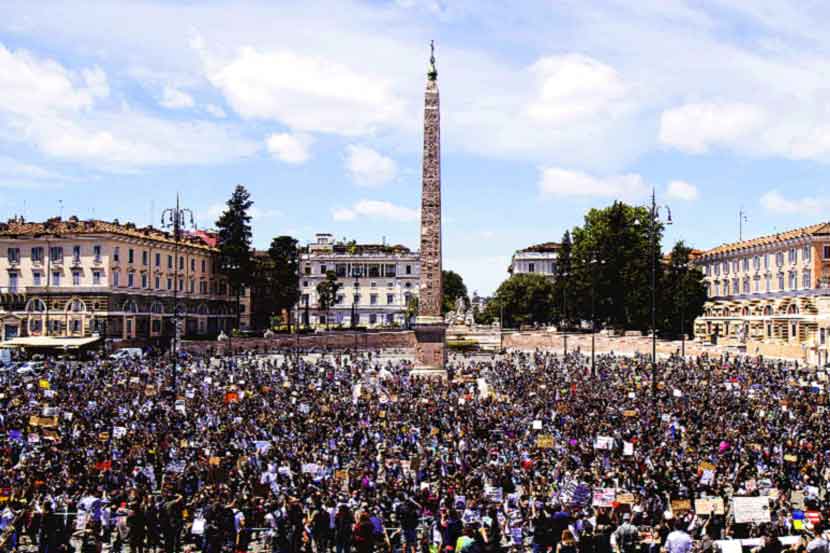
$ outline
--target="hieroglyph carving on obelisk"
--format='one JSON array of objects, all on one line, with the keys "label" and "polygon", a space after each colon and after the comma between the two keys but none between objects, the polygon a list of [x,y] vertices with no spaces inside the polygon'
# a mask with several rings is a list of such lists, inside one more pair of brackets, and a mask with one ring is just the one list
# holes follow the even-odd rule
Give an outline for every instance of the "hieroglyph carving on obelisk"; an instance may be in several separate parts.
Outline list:
[{"label": "hieroglyph carving on obelisk", "polygon": [[419,297],[418,322],[432,323],[442,321],[442,300],[443,296],[441,236],[441,169],[440,146],[440,114],[439,95],[433,45],[433,50],[431,56],[425,95],[423,156],[422,169],[421,237],[420,254],[420,263],[421,267]]}]

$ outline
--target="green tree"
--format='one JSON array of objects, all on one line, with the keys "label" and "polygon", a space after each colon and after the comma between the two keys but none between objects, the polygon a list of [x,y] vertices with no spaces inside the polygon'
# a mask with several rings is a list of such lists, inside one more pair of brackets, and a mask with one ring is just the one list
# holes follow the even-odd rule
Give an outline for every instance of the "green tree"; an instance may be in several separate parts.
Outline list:
[{"label": "green tree", "polygon": [[443,279],[443,290],[442,313],[446,313],[455,310],[455,302],[460,297],[464,299],[465,304],[465,308],[469,306],[469,301],[466,287],[461,276],[453,271],[449,270],[442,271]]},{"label": "green tree", "polygon": [[590,320],[593,300],[598,328],[608,326],[630,329],[644,330],[650,327],[651,297],[651,277],[652,257],[658,261],[658,287],[661,281],[660,245],[663,228],[659,222],[654,228],[656,245],[652,255],[650,213],[647,208],[616,202],[605,209],[592,209],[586,214],[583,226],[575,228],[572,233],[573,245],[571,256],[571,277],[568,282],[569,300],[573,292],[573,314],[583,320]]},{"label": "green tree", "polygon": [[484,315],[488,320],[502,320],[502,324],[506,327],[515,327],[534,324],[547,324],[552,320],[556,312],[555,288],[552,282],[540,274],[529,273],[513,275],[502,283],[491,300],[487,304]]},{"label": "green tree", "polygon": [[572,314],[574,312],[572,296],[574,291],[572,287],[572,252],[573,246],[570,231],[566,230],[561,240],[559,252],[558,252],[554,284],[554,297],[556,302],[562,302],[557,304],[557,318],[562,326],[568,327],[573,319]]},{"label": "green tree", "polygon": [[412,295],[408,297],[405,314],[406,316],[406,327],[409,328],[413,319],[413,318],[417,317],[419,305],[419,300],[418,296]]},{"label": "green tree", "polygon": [[706,297],[706,291],[703,273],[689,261],[692,249],[682,241],[678,241],[672,250],[666,267],[661,285],[661,303],[664,307],[661,311],[660,328],[664,334],[677,335],[684,333],[692,335],[694,319],[702,314]]},{"label": "green tree", "polygon": [[328,329],[330,321],[329,310],[336,304],[338,292],[342,286],[342,283],[338,282],[335,271],[326,271],[326,278],[317,285],[316,289],[318,296],[318,303],[320,310],[326,313],[326,324]]},{"label": "green tree", "polygon": [[253,205],[248,192],[242,185],[237,185],[232,195],[226,203],[226,209],[215,223],[219,231],[220,271],[227,277],[231,290],[236,295],[236,328],[239,329],[240,309],[240,296],[244,287],[251,283],[253,274],[253,264],[251,246],[252,233],[250,223],[251,217],[247,212]]},{"label": "green tree", "polygon": [[295,238],[283,235],[273,238],[268,251],[268,258],[271,266],[269,284],[275,310],[281,313],[289,313],[287,318],[290,333],[290,312],[300,299],[299,278],[299,271],[300,267],[298,242]]}]

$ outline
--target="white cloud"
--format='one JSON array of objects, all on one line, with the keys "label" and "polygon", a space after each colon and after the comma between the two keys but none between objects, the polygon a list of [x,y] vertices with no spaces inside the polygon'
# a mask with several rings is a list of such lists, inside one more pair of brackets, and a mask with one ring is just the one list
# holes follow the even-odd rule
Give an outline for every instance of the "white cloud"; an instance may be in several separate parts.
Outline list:
[{"label": "white cloud", "polygon": [[224,119],[227,116],[225,112],[221,107],[214,104],[208,104],[204,106],[205,110],[212,115],[218,118]]},{"label": "white cloud", "polygon": [[[199,218],[203,224],[213,225],[219,218],[227,208],[226,203],[215,203],[208,206],[207,209],[199,211]],[[259,220],[284,216],[283,212],[277,209],[269,208],[264,209],[254,205],[247,211],[253,220]]]},{"label": "white cloud", "polygon": [[286,163],[293,164],[300,164],[310,160],[310,146],[312,142],[312,138],[307,134],[273,133],[267,138],[266,143],[268,151],[276,158]]},{"label": "white cloud", "polygon": [[674,147],[688,153],[705,153],[713,146],[734,146],[737,142],[748,139],[757,139],[756,133],[765,125],[765,115],[761,109],[756,106],[742,103],[720,104],[708,103],[710,104],[688,104],[665,111],[661,114],[659,139],[663,144]]},{"label": "white cloud", "polygon": [[378,186],[392,181],[396,176],[398,171],[397,164],[394,160],[381,154],[372,148],[361,145],[347,145],[346,152],[345,166],[353,181],[360,185],[367,186]]},{"label": "white cloud", "polygon": [[163,90],[163,95],[159,105],[169,109],[179,109],[192,108],[195,104],[193,97],[189,94],[169,85],[166,85]]},{"label": "white cloud", "polygon": [[332,210],[332,216],[334,220],[339,222],[352,221],[358,218],[381,219],[399,222],[405,222],[418,221],[420,214],[419,210],[412,209],[396,205],[386,201],[368,200],[364,199],[357,202],[352,206],[348,208],[336,208]]},{"label": "white cloud", "polygon": [[793,199],[787,199],[778,190],[771,190],[761,196],[760,201],[761,205],[770,212],[787,215],[818,215],[830,208],[830,199],[826,198],[812,197],[805,197]]},{"label": "white cloud", "polygon": [[114,107],[106,104],[109,88],[106,74],[99,68],[70,71],[54,61],[39,58],[25,51],[10,51],[0,44],[0,139],[30,144],[48,156],[92,165],[97,169],[116,171],[129,171],[153,165],[211,164],[251,155],[260,149],[260,145],[241,137],[236,129],[199,121],[169,121],[134,110],[124,102]]},{"label": "white cloud", "polygon": [[667,195],[671,198],[684,201],[693,201],[697,199],[699,195],[697,187],[687,182],[679,180],[676,180],[669,183],[667,191]]},{"label": "white cloud", "polygon": [[627,109],[624,101],[626,90],[620,76],[614,68],[584,55],[570,54],[540,58],[530,69],[536,79],[537,85],[537,95],[527,107],[527,113],[532,119],[553,124],[560,124],[616,114]]},{"label": "white cloud", "polygon": [[382,76],[371,72],[363,62],[356,68],[322,57],[302,54],[286,49],[261,49],[247,46],[239,49],[231,60],[221,61],[211,56],[204,48],[200,49],[205,65],[208,80],[223,93],[229,105],[244,118],[258,118],[278,121],[296,130],[331,133],[345,135],[363,135],[383,127],[399,123],[403,116],[403,102],[392,91]]},{"label": "white cloud", "polygon": [[583,172],[558,168],[557,167],[543,168],[539,184],[540,193],[544,196],[561,197],[591,197],[608,198],[629,200],[641,198],[648,195],[650,188],[639,174],[614,175],[605,177],[596,177]]}]

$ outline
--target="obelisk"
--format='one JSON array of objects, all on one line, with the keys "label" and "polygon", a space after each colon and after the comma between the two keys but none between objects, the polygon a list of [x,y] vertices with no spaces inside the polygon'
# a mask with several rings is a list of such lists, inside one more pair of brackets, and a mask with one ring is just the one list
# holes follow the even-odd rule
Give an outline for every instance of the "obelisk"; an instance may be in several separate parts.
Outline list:
[{"label": "obelisk", "polygon": [[442,274],[441,221],[440,107],[438,86],[433,45],[431,41],[431,55],[426,84],[424,114],[424,135],[422,169],[421,236],[420,249],[420,280],[418,313],[414,329],[416,340],[414,374],[446,378],[446,330],[442,313],[443,289]]}]

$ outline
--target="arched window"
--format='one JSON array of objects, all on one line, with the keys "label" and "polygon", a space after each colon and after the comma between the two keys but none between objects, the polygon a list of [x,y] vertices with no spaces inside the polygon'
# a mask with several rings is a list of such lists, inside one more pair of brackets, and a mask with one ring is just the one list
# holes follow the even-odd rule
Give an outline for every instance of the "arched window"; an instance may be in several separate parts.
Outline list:
[{"label": "arched window", "polygon": [[763,314],[765,316],[772,316],[773,312],[772,306],[768,305],[764,307]]},{"label": "arched window", "polygon": [[197,309],[197,313],[200,315],[208,315],[209,311],[207,305],[203,303],[199,305]]},{"label": "arched window", "polygon": [[27,312],[46,312],[46,305],[44,301],[38,298],[31,298],[27,303],[25,308]]},{"label": "arched window", "polygon": [[66,307],[66,311],[76,313],[81,313],[86,312],[86,308],[85,303],[81,300],[77,298],[73,298],[68,302]]},{"label": "arched window", "polygon": [[122,310],[127,313],[138,313],[138,308],[136,302],[133,300],[127,300],[124,304]]},{"label": "arched window", "polygon": [[787,314],[796,315],[800,312],[799,311],[797,305],[793,304],[791,304],[787,309]]},{"label": "arched window", "polygon": [[162,303],[160,302],[154,302],[151,306],[151,310],[150,308],[151,313],[156,314],[162,314],[164,311],[164,307]]},{"label": "arched window", "polygon": [[742,311],[741,312],[742,316],[746,316],[745,317],[750,315],[750,311],[748,307],[743,307]]}]

